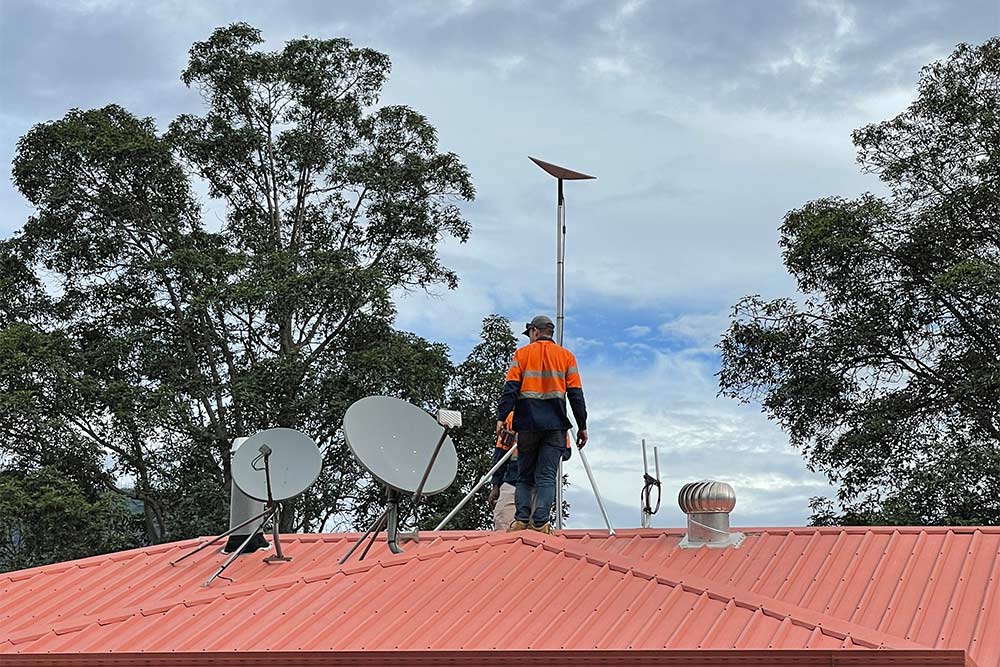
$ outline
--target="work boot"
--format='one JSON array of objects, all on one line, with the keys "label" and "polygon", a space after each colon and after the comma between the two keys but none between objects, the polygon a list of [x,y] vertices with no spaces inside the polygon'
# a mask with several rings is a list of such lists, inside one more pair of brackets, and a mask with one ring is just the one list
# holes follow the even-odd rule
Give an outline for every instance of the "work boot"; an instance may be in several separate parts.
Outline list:
[{"label": "work boot", "polygon": [[507,532],[512,532],[524,530],[528,528],[529,524],[525,522],[513,520],[510,525]]},{"label": "work boot", "polygon": [[536,526],[532,524],[528,526],[529,529],[538,532],[545,534],[552,534],[551,524],[548,521],[540,526]]}]

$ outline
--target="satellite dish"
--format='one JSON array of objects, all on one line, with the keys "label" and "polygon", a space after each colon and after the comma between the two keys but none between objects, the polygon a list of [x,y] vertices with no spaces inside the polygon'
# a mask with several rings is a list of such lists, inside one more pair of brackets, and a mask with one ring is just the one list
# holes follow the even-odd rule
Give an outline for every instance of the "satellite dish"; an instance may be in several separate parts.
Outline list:
[{"label": "satellite dish", "polygon": [[[279,531],[281,502],[301,494],[317,479],[321,468],[321,460],[318,447],[312,439],[300,432],[285,428],[275,428],[260,432],[238,443],[234,442],[231,464],[232,480],[245,495],[265,503],[263,511],[244,520],[210,541],[205,542],[169,564],[174,565],[246,527],[249,531],[239,546],[233,550],[228,558],[202,585],[206,588],[229,567],[264,527],[266,521],[271,520],[274,554],[263,559],[265,563],[291,561],[291,556],[285,556],[281,547]],[[253,513],[249,510],[243,514]]]},{"label": "satellite dish", "polygon": [[287,500],[304,492],[317,478],[321,469],[321,457],[316,443],[306,435],[296,430],[285,428],[274,428],[259,432],[242,443],[232,456],[232,477],[236,484],[249,497],[263,501],[268,501],[267,477],[262,461],[264,447],[269,450],[269,466],[271,497],[273,501]]},{"label": "satellite dish", "polygon": [[[420,408],[400,399],[373,395],[351,404],[344,417],[345,438],[352,452],[364,468],[379,481],[391,489],[405,493],[413,493],[418,490],[438,442],[443,436],[440,422]],[[444,436],[444,441],[424,484],[422,495],[434,495],[447,489],[455,479],[457,472],[457,453],[450,437]]]}]

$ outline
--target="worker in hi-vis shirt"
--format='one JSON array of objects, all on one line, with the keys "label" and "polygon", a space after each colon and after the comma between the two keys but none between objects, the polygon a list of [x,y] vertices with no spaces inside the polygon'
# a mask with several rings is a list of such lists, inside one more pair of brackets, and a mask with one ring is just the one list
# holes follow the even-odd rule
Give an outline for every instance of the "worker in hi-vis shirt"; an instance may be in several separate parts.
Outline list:
[{"label": "worker in hi-vis shirt", "polygon": [[[524,333],[531,342],[515,352],[498,406],[496,430],[498,436],[504,432],[507,417],[513,411],[512,427],[517,434],[518,456],[518,475],[515,492],[515,515],[510,530],[531,529],[546,533],[551,532],[550,518],[555,496],[559,462],[572,451],[566,447],[566,432],[572,425],[566,413],[566,403],[568,399],[579,429],[577,443],[581,448],[587,443],[586,406],[576,360],[573,354],[553,341],[554,325],[550,318],[541,314],[527,324]],[[533,488],[537,496],[534,509],[531,502]]]},{"label": "worker in hi-vis shirt", "polygon": [[[515,511],[515,492],[518,475],[518,468],[517,449],[492,475],[492,488],[489,497],[490,506],[493,512],[495,531],[508,531],[514,519]],[[497,437],[493,455],[493,466],[497,464],[516,443],[516,435],[513,431],[512,421],[514,412],[511,412],[505,421],[505,431]],[[566,442],[567,451],[571,446],[571,442],[567,433]],[[532,499],[532,510],[534,509],[535,499],[533,492]],[[568,459],[570,454],[568,450],[563,459]]]},{"label": "worker in hi-vis shirt", "polygon": [[[501,531],[507,531],[514,519],[515,509],[514,497],[518,474],[517,450],[494,472],[492,479],[492,487],[489,499],[494,518],[494,530]],[[516,442],[516,437],[512,430],[513,411],[506,418],[504,431],[498,435],[493,453],[493,465],[497,464]]]}]

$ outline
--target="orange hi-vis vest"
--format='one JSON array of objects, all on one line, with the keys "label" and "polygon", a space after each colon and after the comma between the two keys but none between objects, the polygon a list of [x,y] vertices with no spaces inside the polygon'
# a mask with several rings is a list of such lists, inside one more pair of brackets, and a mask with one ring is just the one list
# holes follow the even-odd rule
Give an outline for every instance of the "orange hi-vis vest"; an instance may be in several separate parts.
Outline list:
[{"label": "orange hi-vis vest", "polygon": [[533,399],[546,400],[554,398],[565,400],[568,388],[582,388],[581,382],[575,357],[570,351],[548,340],[543,339],[516,350],[506,381],[521,381],[518,399]]},{"label": "orange hi-vis vest", "polygon": [[586,412],[581,380],[574,355],[548,338],[542,338],[517,350],[512,361],[498,408],[498,420],[504,420],[513,409],[514,415],[513,424],[514,430],[566,430],[572,425],[566,414],[566,401],[568,397],[580,429],[586,429]]}]

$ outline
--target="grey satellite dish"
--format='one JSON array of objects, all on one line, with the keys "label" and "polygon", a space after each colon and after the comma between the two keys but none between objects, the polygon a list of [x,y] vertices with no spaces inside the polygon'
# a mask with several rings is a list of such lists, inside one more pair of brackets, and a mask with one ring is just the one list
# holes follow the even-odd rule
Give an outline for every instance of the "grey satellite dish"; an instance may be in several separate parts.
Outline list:
[{"label": "grey satellite dish", "polygon": [[269,501],[267,472],[261,462],[263,446],[269,448],[269,466],[271,501],[283,501],[299,495],[315,482],[321,470],[321,457],[316,443],[306,435],[296,430],[285,428],[273,428],[258,433],[244,441],[232,456],[232,479],[246,495],[261,501]]},{"label": "grey satellite dish", "polygon": [[[454,425],[440,416],[437,420],[422,409],[405,401],[390,397],[375,396],[362,399],[350,406],[344,417],[344,431],[346,440],[352,452],[364,468],[388,488],[405,493],[417,492],[434,452],[435,446],[442,434],[442,426],[448,427]],[[453,442],[445,435],[444,441],[423,486],[422,495],[433,495],[448,489],[457,474],[457,456]],[[440,411],[447,416],[458,414],[448,411]]]},{"label": "grey satellite dish", "polygon": [[417,509],[423,496],[440,493],[451,485],[457,473],[457,456],[454,445],[448,435],[449,429],[461,427],[462,421],[461,412],[440,409],[434,418],[423,410],[405,401],[390,397],[374,396],[359,400],[350,406],[344,417],[345,440],[360,464],[386,487],[386,508],[339,562],[344,564],[370,535],[370,540],[359,559],[364,559],[381,529],[385,525],[387,545],[394,554],[403,552],[397,543],[400,493],[413,494],[411,505],[413,514],[414,531],[402,534],[402,541],[419,541]]},{"label": "grey satellite dish", "polygon": [[267,521],[271,521],[272,543],[276,553],[263,559],[267,563],[292,560],[282,552],[279,531],[281,502],[301,494],[317,479],[321,468],[321,459],[317,445],[311,438],[295,430],[284,428],[275,428],[260,432],[238,444],[234,443],[234,449],[231,459],[232,482],[248,497],[265,502],[263,511],[238,523],[225,532],[171,562],[175,565],[226,537],[244,529],[248,532],[240,545],[234,549],[229,557],[202,585],[207,587],[226,570],[257,536]]}]

